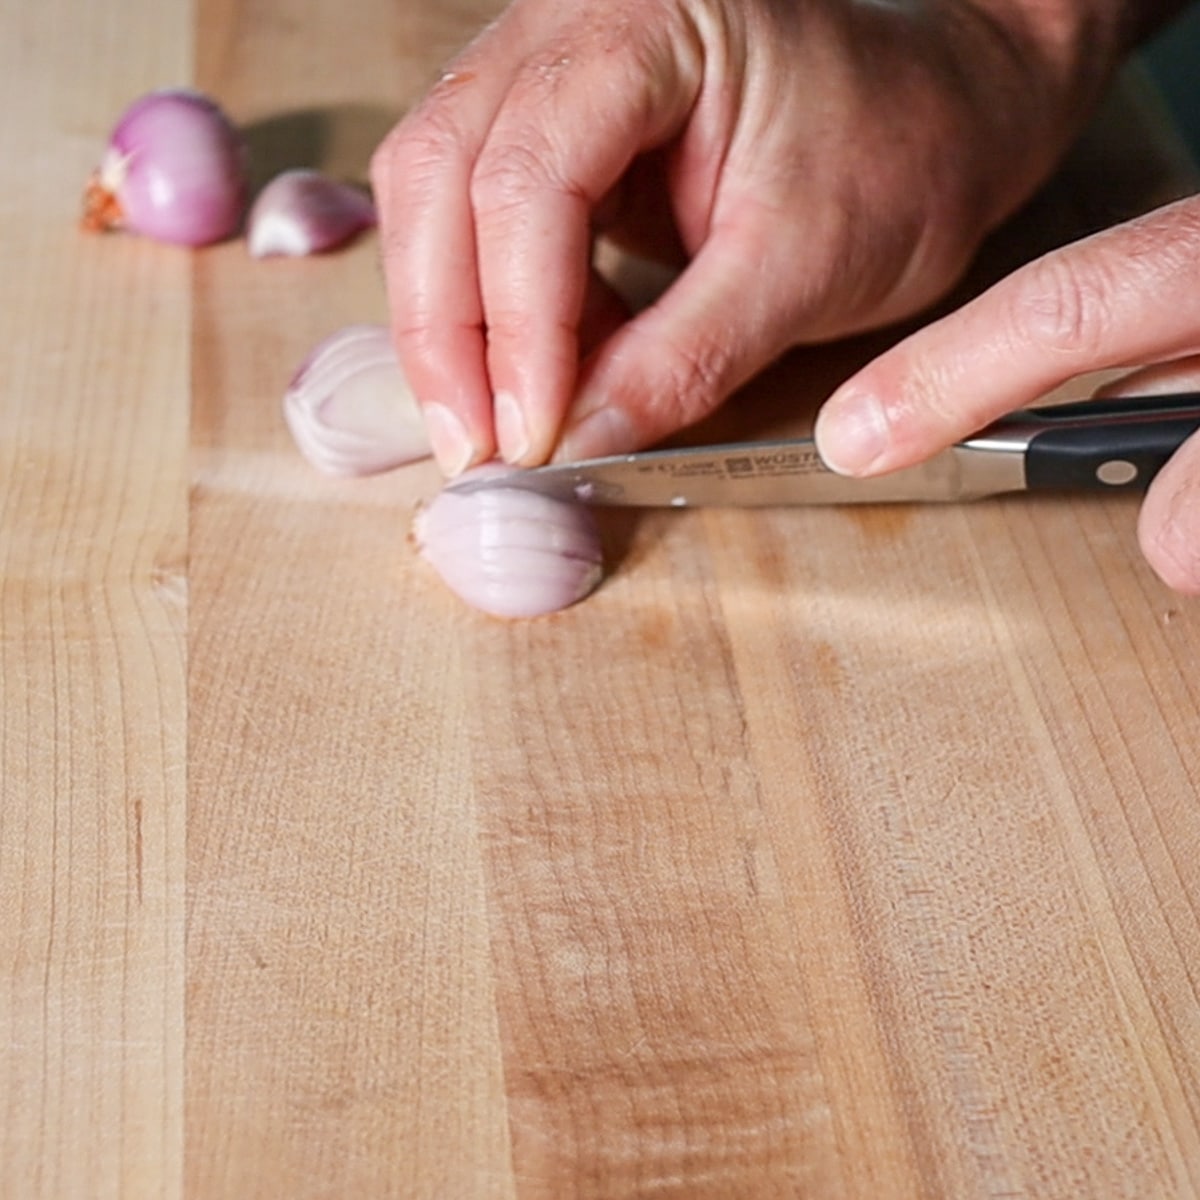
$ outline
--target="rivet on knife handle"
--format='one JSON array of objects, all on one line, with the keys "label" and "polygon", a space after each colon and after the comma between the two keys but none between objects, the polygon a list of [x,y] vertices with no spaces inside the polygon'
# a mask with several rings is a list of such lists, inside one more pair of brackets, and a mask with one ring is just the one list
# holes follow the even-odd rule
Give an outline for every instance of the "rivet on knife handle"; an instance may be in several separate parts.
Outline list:
[{"label": "rivet on knife handle", "polygon": [[1025,458],[1026,484],[1032,490],[1145,490],[1155,475],[1188,437],[1200,427],[1200,392],[1177,395],[1104,400],[1034,411],[1041,427],[1031,436]]}]

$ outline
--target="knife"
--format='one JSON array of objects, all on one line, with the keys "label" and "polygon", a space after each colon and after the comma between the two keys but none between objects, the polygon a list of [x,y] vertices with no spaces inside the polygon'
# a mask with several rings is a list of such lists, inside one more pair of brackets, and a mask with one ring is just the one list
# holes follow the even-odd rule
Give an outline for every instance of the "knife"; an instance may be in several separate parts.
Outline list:
[{"label": "knife", "polygon": [[720,506],[738,507],[965,501],[1004,493],[1047,490],[1142,491],[1182,442],[1200,427],[1200,392],[1097,400],[1023,410],[1006,417],[916,466],[861,480],[836,474],[822,463],[811,437],[646,451],[514,471],[506,475],[456,481],[445,490],[463,494],[497,488],[517,488],[590,505],[651,507]]}]

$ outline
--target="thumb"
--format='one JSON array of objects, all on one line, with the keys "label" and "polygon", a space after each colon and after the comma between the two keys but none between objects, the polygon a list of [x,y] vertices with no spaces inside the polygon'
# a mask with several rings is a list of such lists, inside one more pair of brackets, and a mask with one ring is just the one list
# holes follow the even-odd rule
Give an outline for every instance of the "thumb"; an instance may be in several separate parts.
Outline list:
[{"label": "thumb", "polygon": [[1167,585],[1186,594],[1200,594],[1200,435],[1193,435],[1176,453],[1155,477],[1143,503],[1138,524],[1139,543],[1149,564]]},{"label": "thumb", "polygon": [[788,347],[803,304],[793,274],[779,271],[780,229],[758,212],[738,223],[715,228],[684,272],[653,305],[627,323],[597,349],[585,365],[581,385],[554,457],[559,462],[618,453],[651,444],[701,419]]}]

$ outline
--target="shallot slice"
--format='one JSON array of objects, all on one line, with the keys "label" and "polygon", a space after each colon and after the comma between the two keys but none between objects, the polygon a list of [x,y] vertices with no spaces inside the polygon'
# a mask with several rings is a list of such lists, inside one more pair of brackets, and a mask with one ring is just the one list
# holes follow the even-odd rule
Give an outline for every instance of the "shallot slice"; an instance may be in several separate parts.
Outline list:
[{"label": "shallot slice", "polygon": [[123,228],[161,242],[198,246],[226,239],[238,229],[245,208],[248,184],[245,147],[234,125],[210,97],[191,89],[173,88],[151,92],[134,102],[122,115],[111,134],[103,159],[89,180],[84,197],[83,228],[93,231]]},{"label": "shallot slice", "polygon": [[430,448],[420,410],[407,383],[385,326],[363,324],[344,327],[322,341],[301,365],[284,396],[284,417],[301,452],[317,469],[336,475],[364,475],[380,472],[430,455]]},{"label": "shallot slice", "polygon": [[272,256],[305,256],[333,249],[376,223],[376,211],[371,198],[359,189],[330,178],[312,169],[293,169],[276,176],[262,191],[254,202],[247,220],[248,253],[257,258]]},{"label": "shallot slice", "polygon": [[[531,618],[566,608],[592,592],[603,577],[603,556],[598,530],[590,509],[515,486],[496,486],[463,493],[449,486],[418,511],[412,530],[420,555],[432,565],[450,589],[471,606],[493,615],[508,618]],[[487,463],[461,475],[459,481],[507,474],[515,469]]]}]

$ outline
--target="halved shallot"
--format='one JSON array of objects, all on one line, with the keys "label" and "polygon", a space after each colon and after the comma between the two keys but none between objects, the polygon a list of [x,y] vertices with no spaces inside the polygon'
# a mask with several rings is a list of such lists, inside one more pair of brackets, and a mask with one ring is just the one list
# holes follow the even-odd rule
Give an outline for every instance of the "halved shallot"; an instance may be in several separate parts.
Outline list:
[{"label": "halved shallot", "polygon": [[430,455],[430,448],[420,410],[407,383],[385,326],[362,324],[342,328],[319,343],[298,370],[284,396],[284,417],[302,454],[317,468],[332,475],[364,475],[380,472]]},{"label": "halved shallot", "polygon": [[310,169],[293,169],[276,176],[257,197],[247,219],[248,250],[252,257],[283,256],[305,256],[323,252],[341,245],[360,232],[376,224],[376,212],[372,200],[365,192]]}]

